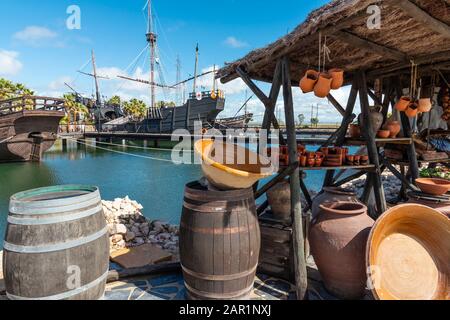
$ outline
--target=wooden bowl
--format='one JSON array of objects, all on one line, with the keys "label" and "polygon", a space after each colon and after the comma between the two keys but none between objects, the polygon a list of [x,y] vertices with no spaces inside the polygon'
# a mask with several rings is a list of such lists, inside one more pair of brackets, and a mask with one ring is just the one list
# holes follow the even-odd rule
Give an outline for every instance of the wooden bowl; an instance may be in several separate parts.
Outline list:
[{"label": "wooden bowl", "polygon": [[[215,141],[208,139],[203,139],[196,142],[194,148],[196,153],[201,156],[202,162],[202,171],[209,182],[218,189],[223,190],[244,189],[252,187],[255,183],[261,179],[271,176],[274,172],[274,168],[270,160],[255,153],[243,147],[234,144],[230,145],[220,141]],[[240,164],[241,160],[243,160],[244,164]]]},{"label": "wooden bowl", "polygon": [[450,187],[450,181],[444,179],[434,178],[420,178],[415,181],[417,185],[422,191],[422,192],[433,195],[443,195],[449,191]]},{"label": "wooden bowl", "polygon": [[423,205],[411,204],[405,204],[393,208],[384,213],[376,222],[369,236],[366,253],[367,274],[372,292],[375,298],[379,300],[446,300],[450,299],[449,289],[450,273],[450,219],[436,210]]}]

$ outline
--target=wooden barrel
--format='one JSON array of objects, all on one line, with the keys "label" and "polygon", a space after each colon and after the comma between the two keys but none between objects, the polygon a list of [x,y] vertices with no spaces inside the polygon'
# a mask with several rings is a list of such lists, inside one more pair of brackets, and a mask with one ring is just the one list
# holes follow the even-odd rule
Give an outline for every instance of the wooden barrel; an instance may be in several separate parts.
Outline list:
[{"label": "wooden barrel", "polygon": [[209,191],[196,182],[186,185],[183,210],[180,226],[180,256],[188,299],[209,300],[248,299],[253,288],[260,250],[260,233],[258,221],[256,214],[256,207],[252,189],[225,191]]},{"label": "wooden barrel", "polygon": [[104,293],[109,264],[109,244],[107,227],[103,212],[99,190],[95,187],[73,185],[71,186],[58,186],[43,188],[22,192],[11,197],[9,210],[8,223],[4,245],[4,276],[7,295],[9,299],[20,300],[89,300],[100,299]]}]

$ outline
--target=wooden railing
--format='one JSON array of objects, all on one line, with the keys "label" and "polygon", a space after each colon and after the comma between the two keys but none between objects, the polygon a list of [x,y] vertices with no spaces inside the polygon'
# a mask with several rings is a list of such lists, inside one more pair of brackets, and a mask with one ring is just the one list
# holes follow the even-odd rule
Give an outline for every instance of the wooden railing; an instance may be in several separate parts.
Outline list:
[{"label": "wooden railing", "polygon": [[47,97],[43,96],[22,96],[18,97],[0,101],[0,114],[5,114],[17,112],[24,110],[38,110],[61,111],[65,111],[65,100],[60,98]]}]

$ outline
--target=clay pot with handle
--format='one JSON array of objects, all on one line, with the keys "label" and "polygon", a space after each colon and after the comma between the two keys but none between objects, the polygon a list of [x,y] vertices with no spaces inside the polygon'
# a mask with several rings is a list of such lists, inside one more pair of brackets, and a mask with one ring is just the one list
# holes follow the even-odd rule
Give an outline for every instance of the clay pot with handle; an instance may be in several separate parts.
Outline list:
[{"label": "clay pot with handle", "polygon": [[419,111],[419,107],[418,103],[414,102],[410,104],[405,111],[405,113],[409,118],[413,118],[416,117]]},{"label": "clay pot with handle", "polygon": [[328,71],[329,74],[332,78],[331,89],[334,90],[340,89],[343,86],[344,82],[344,69],[334,68]]},{"label": "clay pot with handle", "polygon": [[331,90],[331,84],[333,80],[333,79],[329,74],[325,73],[320,73],[317,83],[315,84],[314,91],[315,95],[320,98],[324,98],[327,97]]},{"label": "clay pot with handle", "polygon": [[[383,124],[384,120],[383,114],[380,112],[382,108],[373,107],[370,109],[369,116],[370,120],[372,123],[373,134],[376,135],[377,133],[381,128]],[[366,130],[367,126],[367,125],[364,120],[362,114],[360,114],[358,119],[360,126],[361,130]]]},{"label": "clay pot with handle", "polygon": [[423,99],[419,99],[418,108],[418,112],[425,113],[429,112],[430,111],[432,107],[432,103],[430,98],[421,98]]},{"label": "clay pot with handle", "polygon": [[290,192],[290,185],[288,181],[284,181],[279,183],[272,188],[267,192],[267,198],[270,206],[272,210],[273,215],[282,220],[286,220],[290,219],[291,212],[290,207],[291,207]]},{"label": "clay pot with handle", "polygon": [[406,110],[411,103],[412,101],[410,97],[404,96],[399,99],[400,100],[396,103],[395,107],[398,111],[402,112],[406,111]]},{"label": "clay pot with handle", "polygon": [[304,94],[305,93],[309,93],[313,91],[319,77],[319,72],[318,72],[314,70],[307,70],[304,77],[301,79],[300,83],[300,87]]},{"label": "clay pot with handle", "polygon": [[310,230],[309,237],[311,251],[326,288],[331,293],[338,298],[345,299],[359,299],[364,295],[367,281],[365,261],[366,247],[368,237],[374,222],[367,214],[367,207],[360,203],[348,202],[335,202],[319,206],[319,213],[312,225]]},{"label": "clay pot with handle", "polygon": [[390,138],[396,138],[400,132],[401,130],[401,126],[399,122],[397,121],[392,120],[388,120],[388,121],[383,128],[390,131]]}]

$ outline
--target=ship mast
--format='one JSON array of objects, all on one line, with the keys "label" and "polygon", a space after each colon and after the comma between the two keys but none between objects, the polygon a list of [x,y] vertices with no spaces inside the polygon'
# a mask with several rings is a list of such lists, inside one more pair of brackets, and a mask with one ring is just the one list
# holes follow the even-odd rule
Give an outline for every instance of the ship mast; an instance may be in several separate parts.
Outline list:
[{"label": "ship mast", "polygon": [[155,107],[155,81],[154,83],[155,68],[156,48],[157,36],[154,32],[153,26],[153,22],[151,6],[151,0],[149,0],[147,6],[148,4],[148,28],[146,36],[150,49],[150,77],[151,99],[151,103],[150,107],[153,108]]},{"label": "ship mast", "polygon": [[95,57],[94,51],[93,49],[91,53],[92,55],[93,74],[94,80],[95,78],[96,96],[96,101],[97,105],[101,105],[101,98],[100,94],[98,78],[97,73]]},{"label": "ship mast", "polygon": [[196,50],[195,63],[194,76],[193,89],[193,93],[197,92],[196,91],[197,80],[198,66],[199,48],[198,44],[197,42]]}]

